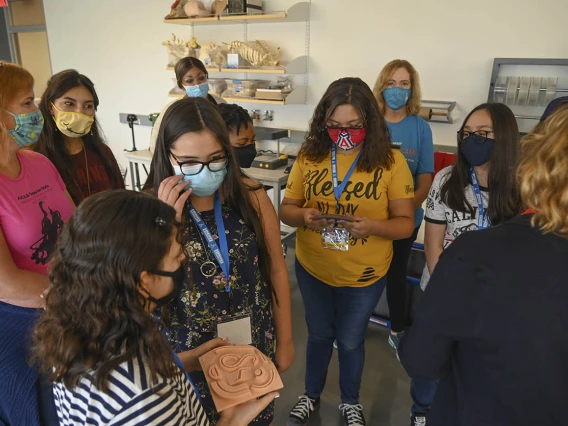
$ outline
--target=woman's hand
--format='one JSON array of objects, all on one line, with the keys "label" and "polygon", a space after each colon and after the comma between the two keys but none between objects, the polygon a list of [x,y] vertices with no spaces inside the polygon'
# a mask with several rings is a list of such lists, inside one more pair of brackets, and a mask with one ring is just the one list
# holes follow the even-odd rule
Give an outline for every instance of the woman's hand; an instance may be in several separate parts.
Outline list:
[{"label": "woman's hand", "polygon": [[217,426],[247,426],[275,399],[279,397],[278,392],[272,392],[259,399],[255,399],[225,410],[221,414],[221,416]]},{"label": "woman's hand", "polygon": [[[187,181],[183,181],[183,176],[176,175],[167,178],[162,181],[158,190],[158,198],[174,208],[176,212],[176,220],[181,223],[183,209],[187,200],[192,193],[192,189],[187,187],[191,184]],[[185,192],[184,191],[185,188],[189,188]]]},{"label": "woman's hand", "polygon": [[191,373],[191,372],[201,370],[201,367],[199,362],[199,358],[210,351],[218,347],[226,345],[228,343],[228,339],[215,338],[203,344],[192,350],[185,351],[178,354],[186,372]]},{"label": "woman's hand", "polygon": [[352,237],[356,239],[362,239],[367,238],[374,233],[374,228],[376,224],[376,221],[362,216],[352,216],[353,221],[338,221],[343,227],[347,229]]},{"label": "woman's hand", "polygon": [[319,210],[311,208],[304,208],[303,214],[304,224],[309,228],[315,231],[319,231],[334,224],[334,221],[332,220],[321,219],[315,220],[312,219],[313,216],[321,215],[321,212]]},{"label": "woman's hand", "polygon": [[277,368],[279,373],[282,373],[289,369],[293,363],[295,356],[295,350],[294,345],[292,340],[282,343],[277,341],[275,359]]}]

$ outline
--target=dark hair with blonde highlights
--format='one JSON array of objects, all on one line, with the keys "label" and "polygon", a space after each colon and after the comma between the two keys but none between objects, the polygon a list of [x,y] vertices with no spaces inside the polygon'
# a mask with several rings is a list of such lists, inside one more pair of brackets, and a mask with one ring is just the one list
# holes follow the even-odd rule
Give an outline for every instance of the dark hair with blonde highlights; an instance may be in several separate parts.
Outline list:
[{"label": "dark hair with blonde highlights", "polygon": [[400,68],[404,68],[409,73],[412,92],[411,96],[405,107],[408,115],[417,115],[420,111],[421,99],[422,95],[418,72],[416,70],[407,60],[395,59],[384,66],[379,75],[374,86],[373,91],[374,95],[378,102],[381,113],[384,114],[386,110],[386,105],[382,93],[387,86],[394,72]]},{"label": "dark hair with blonde highlights", "polygon": [[52,259],[50,275],[51,287],[46,299],[46,311],[35,329],[33,356],[52,381],[61,382],[68,388],[74,388],[85,374],[94,370],[95,386],[106,391],[108,375],[122,363],[132,359],[138,354],[144,356],[153,376],[171,377],[180,373],[174,364],[171,350],[151,316],[144,308],[146,301],[138,291],[142,271],[158,270],[170,249],[178,230],[174,209],[151,195],[125,190],[99,192],[85,200],[77,209],[60,235],[58,245]]},{"label": "dark hair with blonde highlights", "polygon": [[329,154],[333,143],[326,130],[326,124],[338,106],[353,105],[366,130],[366,136],[362,148],[362,155],[357,164],[357,171],[371,172],[378,167],[390,168],[394,162],[390,140],[390,135],[386,122],[381,114],[376,100],[368,85],[359,78],[347,77],[334,81],[328,88],[315,109],[308,134],[299,154],[309,160],[318,163],[324,160]]},{"label": "dark hair with blonde highlights", "polygon": [[525,204],[536,211],[533,217],[533,225],[539,227],[543,233],[553,233],[568,239],[568,103],[560,107],[534,130],[523,138],[521,147],[522,151],[518,174],[520,185],[521,196]]}]

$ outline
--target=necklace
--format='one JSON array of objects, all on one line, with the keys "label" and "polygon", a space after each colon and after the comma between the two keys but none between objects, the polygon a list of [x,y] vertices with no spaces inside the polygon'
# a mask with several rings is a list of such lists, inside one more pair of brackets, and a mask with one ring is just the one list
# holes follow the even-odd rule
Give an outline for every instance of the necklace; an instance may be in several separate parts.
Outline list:
[{"label": "necklace", "polygon": [[[213,262],[209,256],[208,249],[204,242],[203,238],[199,229],[197,229],[197,234],[199,235],[202,245],[202,247],[207,259],[200,267],[201,272],[204,277],[209,278],[213,277],[217,271],[217,265]],[[192,228],[195,229],[197,225],[193,224]]]},{"label": "necklace", "polygon": [[[93,195],[91,194],[90,181],[90,177],[88,161],[87,150],[85,145],[83,142],[83,148],[85,164],[85,169],[86,173],[87,181],[88,196]],[[67,170],[72,179],[80,194],[82,193],[81,187],[75,178],[75,174],[71,172],[71,171],[68,167]]]},{"label": "necklace", "polygon": [[85,167],[87,179],[87,183],[88,193],[89,197],[91,194],[90,181],[90,177],[88,161],[87,152],[86,146],[85,146],[83,142],[83,147],[85,163],[86,166]]}]

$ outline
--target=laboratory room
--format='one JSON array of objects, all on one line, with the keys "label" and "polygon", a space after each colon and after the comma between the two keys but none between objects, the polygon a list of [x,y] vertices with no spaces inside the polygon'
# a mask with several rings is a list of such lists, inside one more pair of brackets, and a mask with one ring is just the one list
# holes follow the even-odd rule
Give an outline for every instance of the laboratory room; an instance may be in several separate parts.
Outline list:
[{"label": "laboratory room", "polygon": [[565,426],[568,387],[568,85],[567,2],[563,0],[478,0],[474,5],[461,2],[301,0],[142,0],[136,1],[0,0],[0,426],[119,426]]}]

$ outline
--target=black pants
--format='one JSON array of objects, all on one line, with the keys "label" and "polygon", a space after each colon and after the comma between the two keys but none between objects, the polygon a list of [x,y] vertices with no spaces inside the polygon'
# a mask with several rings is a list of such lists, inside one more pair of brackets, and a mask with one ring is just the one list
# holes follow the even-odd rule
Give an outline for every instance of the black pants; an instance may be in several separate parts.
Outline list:
[{"label": "black pants", "polygon": [[391,323],[391,330],[394,332],[402,332],[409,312],[408,301],[407,302],[408,294],[407,289],[409,285],[406,280],[407,271],[407,267],[413,244],[417,237],[419,227],[417,227],[409,238],[400,240],[393,241],[393,256],[391,264],[387,274],[387,282],[386,286],[387,292],[387,298]]}]

